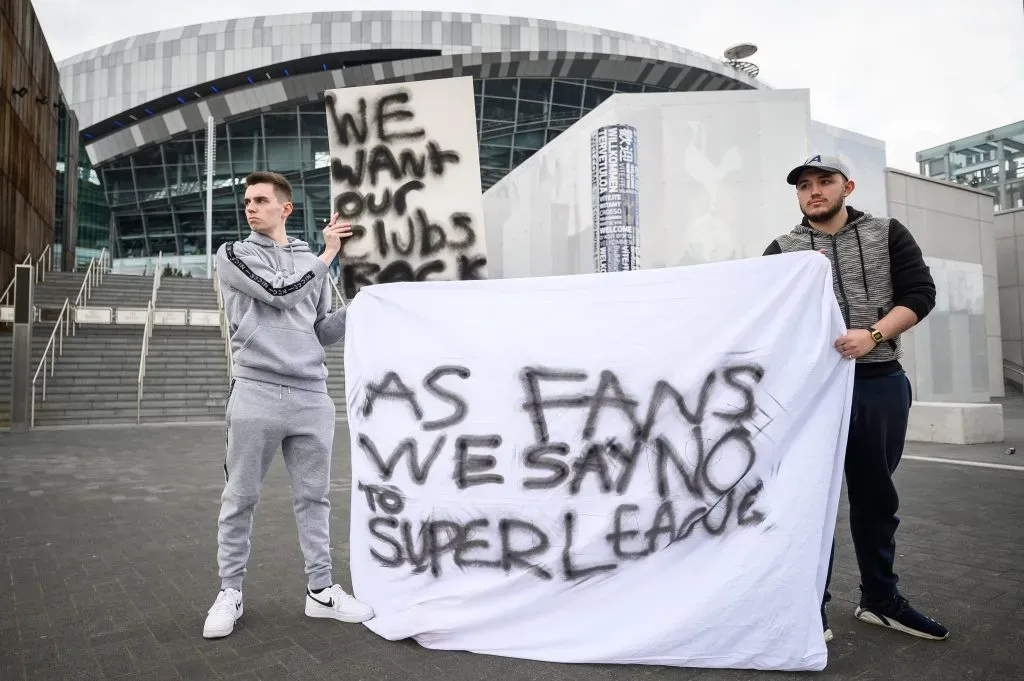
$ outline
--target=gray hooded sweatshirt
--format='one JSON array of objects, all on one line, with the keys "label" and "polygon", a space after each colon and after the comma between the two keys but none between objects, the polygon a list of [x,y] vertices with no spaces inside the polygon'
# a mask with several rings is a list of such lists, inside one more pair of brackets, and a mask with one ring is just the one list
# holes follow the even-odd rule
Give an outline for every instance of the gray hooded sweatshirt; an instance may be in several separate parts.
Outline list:
[{"label": "gray hooded sweatshirt", "polygon": [[331,313],[332,287],[327,275],[328,267],[310,249],[306,242],[290,237],[286,246],[256,232],[243,241],[223,244],[217,252],[217,269],[222,288],[233,356],[233,376],[318,392],[326,392],[325,347],[341,341],[345,334],[345,306]]}]

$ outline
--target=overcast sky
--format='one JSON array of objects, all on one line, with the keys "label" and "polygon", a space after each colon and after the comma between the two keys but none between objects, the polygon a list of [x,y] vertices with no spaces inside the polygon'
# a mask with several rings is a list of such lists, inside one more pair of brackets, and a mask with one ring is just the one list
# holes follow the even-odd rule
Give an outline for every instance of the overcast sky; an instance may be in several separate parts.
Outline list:
[{"label": "overcast sky", "polygon": [[889,165],[917,173],[915,151],[1024,119],[1024,11],[1021,0],[828,0],[824,2],[781,0],[496,0],[361,0],[357,2],[336,0],[179,0],[163,3],[134,0],[32,0],[56,61],[134,34],[214,20],[288,12],[387,9],[423,9],[515,15],[579,23],[646,36],[718,57],[729,44],[753,41],[760,49],[753,59],[761,68],[761,78],[773,88],[809,88],[813,119],[885,140]]}]

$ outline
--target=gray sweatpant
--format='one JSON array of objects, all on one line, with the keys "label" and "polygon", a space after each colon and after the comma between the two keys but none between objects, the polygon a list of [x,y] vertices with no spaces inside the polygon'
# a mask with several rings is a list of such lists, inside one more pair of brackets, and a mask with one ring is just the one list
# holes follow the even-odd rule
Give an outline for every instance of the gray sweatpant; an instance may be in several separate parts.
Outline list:
[{"label": "gray sweatpant", "polygon": [[254,509],[259,499],[262,482],[280,446],[291,479],[293,506],[309,589],[320,589],[333,584],[329,533],[330,505],[329,498],[331,453],[335,428],[335,404],[328,394],[244,379],[236,379],[226,404],[227,449],[224,466],[225,485],[221,498],[218,534],[218,560],[221,588],[241,589],[250,552]]}]

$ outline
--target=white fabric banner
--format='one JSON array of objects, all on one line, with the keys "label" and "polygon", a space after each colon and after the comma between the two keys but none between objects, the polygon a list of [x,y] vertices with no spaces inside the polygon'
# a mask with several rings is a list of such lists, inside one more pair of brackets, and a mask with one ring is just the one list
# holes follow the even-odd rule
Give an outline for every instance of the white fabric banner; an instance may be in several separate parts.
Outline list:
[{"label": "white fabric banner", "polygon": [[682,268],[514,280],[401,283],[365,287],[350,305],[346,346],[347,405],[352,446],[351,572],[355,595],[377,611],[366,626],[388,640],[414,637],[423,646],[551,661],[802,670],[823,670],[827,660],[819,610],[839,498],[854,366],[832,348],[845,327],[832,291],[830,263],[817,253],[799,253]]}]

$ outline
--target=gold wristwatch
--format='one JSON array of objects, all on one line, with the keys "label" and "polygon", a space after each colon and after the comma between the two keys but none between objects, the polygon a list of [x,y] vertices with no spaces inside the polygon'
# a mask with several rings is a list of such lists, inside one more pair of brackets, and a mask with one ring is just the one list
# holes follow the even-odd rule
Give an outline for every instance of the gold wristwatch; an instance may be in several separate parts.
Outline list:
[{"label": "gold wristwatch", "polygon": [[871,335],[876,344],[883,342],[884,338],[882,333],[872,326],[867,329]]}]

